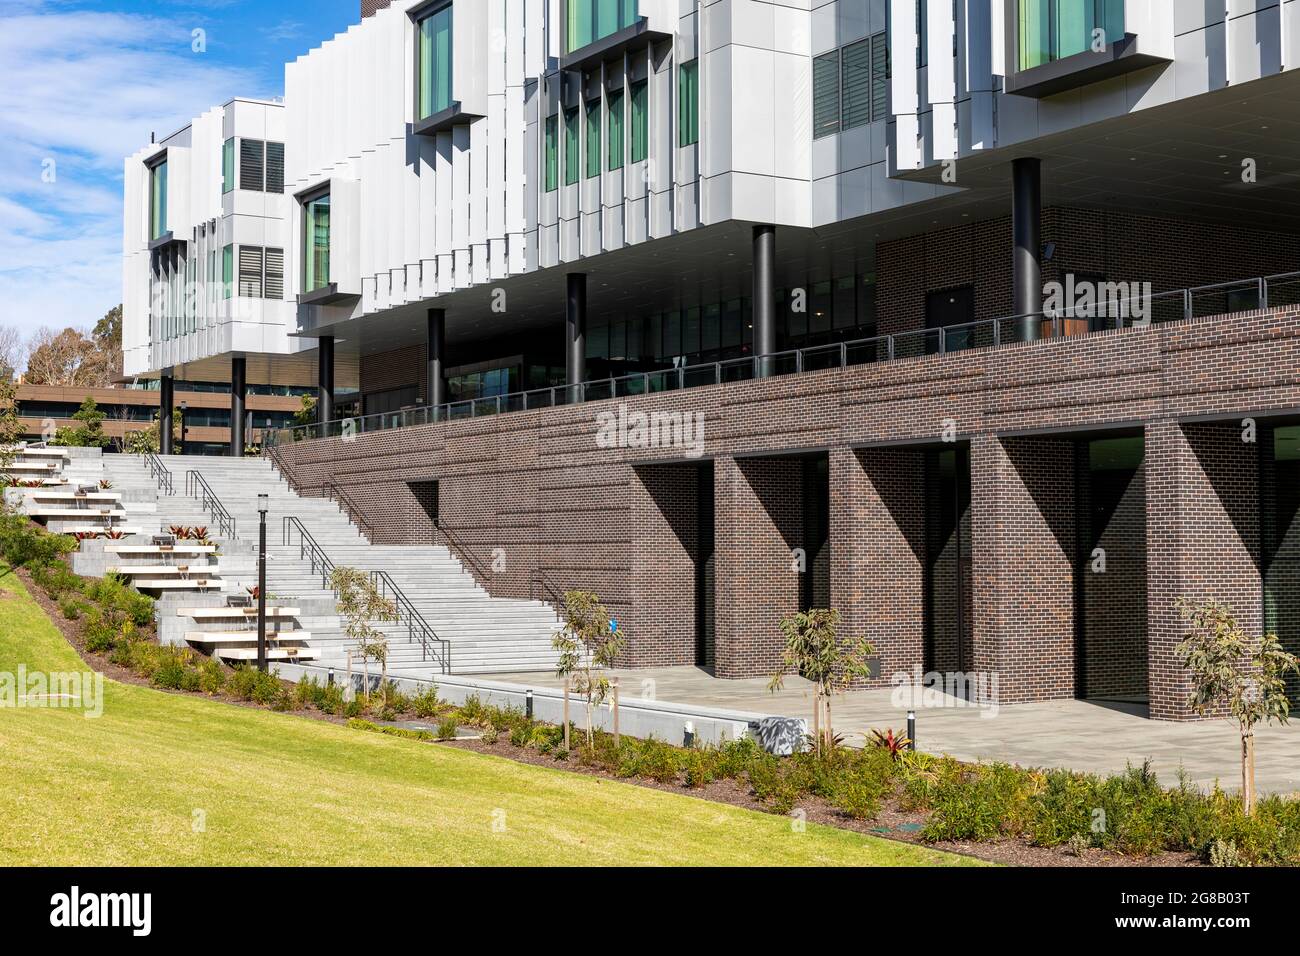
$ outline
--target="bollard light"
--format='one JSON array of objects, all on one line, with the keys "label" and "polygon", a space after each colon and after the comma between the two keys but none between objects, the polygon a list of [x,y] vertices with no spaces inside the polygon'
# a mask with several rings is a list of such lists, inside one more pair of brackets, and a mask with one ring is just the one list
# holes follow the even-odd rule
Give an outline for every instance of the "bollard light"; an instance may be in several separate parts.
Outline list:
[{"label": "bollard light", "polygon": [[525,698],[525,714],[527,719],[532,720],[534,713],[534,703],[533,690],[527,688]]},{"label": "bollard light", "polygon": [[915,737],[916,731],[916,714],[914,710],[909,710],[907,714],[907,727],[908,749],[912,751],[916,750],[916,741]]},{"label": "bollard light", "polygon": [[684,747],[689,748],[694,746],[696,736],[693,721],[686,721],[684,727]]}]

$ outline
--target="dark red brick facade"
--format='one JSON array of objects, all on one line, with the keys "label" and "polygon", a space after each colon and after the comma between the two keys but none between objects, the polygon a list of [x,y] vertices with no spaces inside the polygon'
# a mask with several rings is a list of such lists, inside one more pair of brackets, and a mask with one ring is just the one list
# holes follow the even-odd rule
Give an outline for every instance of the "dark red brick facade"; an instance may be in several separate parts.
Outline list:
[{"label": "dark red brick facade", "polygon": [[[1066,698],[1075,693],[1074,440],[1099,428],[1145,431],[1146,610],[1148,686],[1153,717],[1187,718],[1186,686],[1172,655],[1182,631],[1174,601],[1214,596],[1229,603],[1253,632],[1261,627],[1257,449],[1241,442],[1240,418],[1249,413],[1263,420],[1300,409],[1300,308],[1294,307],[913,359],[462,421],[282,447],[283,465],[307,494],[331,477],[347,484],[383,543],[416,542],[435,532],[410,482],[439,481],[440,538],[456,549],[495,595],[551,596],[573,587],[598,591],[624,626],[627,663],[638,666],[694,663],[696,659],[697,460],[676,449],[599,448],[596,415],[625,403],[632,410],[703,414],[705,458],[713,464],[716,547],[714,667],[722,677],[767,676],[779,658],[778,620],[799,605],[799,576],[791,568],[792,550],[803,545],[799,456],[815,449],[830,456],[829,602],[845,614],[846,633],[865,634],[878,643],[883,682],[923,661],[925,636],[925,448],[942,447],[946,427],[970,450],[971,669],[998,672],[1002,702]],[[1127,610],[1107,626],[1122,633]]]}]

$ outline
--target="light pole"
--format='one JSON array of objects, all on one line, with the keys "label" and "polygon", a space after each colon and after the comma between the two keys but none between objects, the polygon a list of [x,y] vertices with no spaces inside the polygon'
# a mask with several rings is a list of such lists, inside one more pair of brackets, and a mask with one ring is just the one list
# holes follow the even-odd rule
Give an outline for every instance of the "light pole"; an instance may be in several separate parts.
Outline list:
[{"label": "light pole", "polygon": [[262,492],[258,497],[259,527],[258,584],[258,636],[257,640],[258,656],[258,669],[264,673],[267,669],[266,626],[266,520],[268,509],[268,494]]}]

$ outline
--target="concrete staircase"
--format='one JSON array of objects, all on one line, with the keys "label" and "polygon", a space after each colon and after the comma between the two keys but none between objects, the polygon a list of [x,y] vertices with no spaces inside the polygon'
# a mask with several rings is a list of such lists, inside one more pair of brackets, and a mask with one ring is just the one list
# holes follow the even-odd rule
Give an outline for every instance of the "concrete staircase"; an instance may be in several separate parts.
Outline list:
[{"label": "concrete staircase", "polygon": [[[258,533],[258,494],[268,494],[268,599],[308,609],[332,604],[334,596],[320,572],[304,559],[296,526],[289,525],[286,545],[286,517],[296,517],[334,565],[386,572],[435,633],[449,643],[451,673],[554,671],[557,656],[550,643],[559,623],[553,608],[539,601],[492,598],[445,546],[373,546],[333,500],[298,496],[266,459],[168,455],[160,459],[173,475],[173,495],[158,495],[155,521],[164,531],[169,525],[207,526],[212,537],[218,524],[197,500],[186,495],[186,473],[197,470],[235,521],[235,542],[239,548],[255,551]],[[389,639],[389,672],[397,676],[435,677],[442,669],[403,622],[381,626]],[[102,458],[103,473],[116,489],[157,488],[142,457],[112,454]],[[339,666],[353,643],[338,629],[316,620],[301,622],[311,633],[310,644],[325,662]]]}]

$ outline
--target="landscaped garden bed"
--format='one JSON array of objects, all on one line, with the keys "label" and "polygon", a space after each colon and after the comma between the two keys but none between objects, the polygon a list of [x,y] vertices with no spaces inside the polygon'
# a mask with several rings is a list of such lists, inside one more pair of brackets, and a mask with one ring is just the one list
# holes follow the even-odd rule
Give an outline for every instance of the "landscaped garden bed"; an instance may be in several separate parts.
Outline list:
[{"label": "landscaped garden bed", "polygon": [[[1107,778],[1058,770],[1030,770],[1003,764],[972,765],[903,749],[897,742],[855,750],[832,740],[793,757],[774,757],[749,740],[690,748],[594,732],[571,726],[566,748],[564,728],[532,721],[519,710],[486,706],[473,696],[457,708],[438,699],[435,688],[407,697],[389,683],[367,696],[347,700],[342,687],[308,679],[296,685],[248,667],[232,669],[188,649],[159,646],[152,629],[152,601],[119,581],[78,578],[61,558],[70,546],[18,516],[0,516],[0,557],[18,570],[40,605],[92,667],[115,679],[350,724],[362,732],[379,732],[662,789],[691,793],[705,799],[790,816],[792,828],[809,821],[1014,864],[1047,865],[1300,865],[1300,801],[1275,796],[1263,799],[1249,816],[1236,795],[1201,791],[1188,783],[1163,788],[1145,767]],[[428,729],[412,730],[398,724],[419,720]],[[478,732],[465,739],[465,727]]]}]

